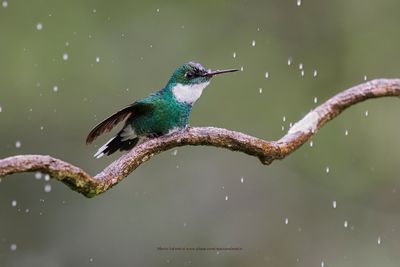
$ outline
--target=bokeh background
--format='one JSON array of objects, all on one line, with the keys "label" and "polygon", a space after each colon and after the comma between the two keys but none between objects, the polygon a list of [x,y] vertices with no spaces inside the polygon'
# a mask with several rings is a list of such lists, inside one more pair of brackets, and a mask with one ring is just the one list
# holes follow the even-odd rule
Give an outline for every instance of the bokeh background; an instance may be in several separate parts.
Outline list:
[{"label": "bokeh background", "polygon": [[[175,67],[190,60],[198,61],[208,68],[243,68],[242,72],[215,78],[195,106],[190,121],[193,126],[217,126],[237,130],[270,140],[278,139],[286,132],[291,122],[297,121],[311,109],[341,90],[375,77],[400,77],[400,2],[396,0],[296,1],[99,1],[3,0],[0,7],[0,158],[18,154],[49,154],[75,164],[94,175],[120,155],[95,160],[91,155],[111,136],[104,136],[88,147],[84,142],[87,133],[95,124],[121,107],[164,86]],[[396,97],[367,101],[351,108],[325,127],[308,143],[284,160],[265,167],[250,156],[209,147],[185,147],[163,153],[141,166],[125,180],[103,195],[88,199],[40,173],[19,174],[1,178],[0,187],[0,266],[311,266],[400,266],[399,101]],[[156,247],[240,247],[242,251],[159,251]]]}]

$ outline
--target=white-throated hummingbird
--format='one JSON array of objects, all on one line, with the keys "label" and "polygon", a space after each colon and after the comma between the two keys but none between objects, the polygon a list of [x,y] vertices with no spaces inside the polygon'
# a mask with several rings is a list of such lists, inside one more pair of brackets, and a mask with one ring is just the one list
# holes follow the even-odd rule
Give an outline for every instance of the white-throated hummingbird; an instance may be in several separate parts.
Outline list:
[{"label": "white-throated hummingbird", "polygon": [[120,122],[126,119],[124,126],[116,135],[100,148],[94,156],[98,159],[104,155],[110,155],[118,150],[130,150],[142,139],[160,136],[176,130],[184,129],[188,125],[188,121],[193,105],[201,95],[204,88],[208,86],[212,77],[219,74],[238,71],[238,69],[214,70],[206,70],[200,63],[189,62],[178,67],[174,72],[164,88],[148,96],[138,100],[117,112],[103,121],[91,130],[87,137],[86,142],[88,144],[92,143],[99,135],[108,132]]}]

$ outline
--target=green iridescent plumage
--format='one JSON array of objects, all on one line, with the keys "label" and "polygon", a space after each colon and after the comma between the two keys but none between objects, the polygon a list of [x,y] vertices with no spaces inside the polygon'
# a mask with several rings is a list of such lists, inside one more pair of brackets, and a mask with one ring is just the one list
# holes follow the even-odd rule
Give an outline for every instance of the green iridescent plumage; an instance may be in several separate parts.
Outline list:
[{"label": "green iridescent plumage", "polygon": [[222,73],[238,71],[235,69],[216,71],[205,70],[199,63],[189,62],[178,67],[172,75],[166,86],[162,89],[148,96],[141,99],[122,109],[99,124],[89,134],[85,142],[90,143],[100,135],[111,130],[116,125],[120,122],[126,119],[124,126],[111,140],[101,147],[95,155],[98,158],[104,155],[109,155],[118,150],[128,150],[134,147],[142,138],[149,138],[166,134],[171,131],[185,128],[188,124],[189,117],[194,103],[200,97],[203,90],[209,83],[213,76]]}]

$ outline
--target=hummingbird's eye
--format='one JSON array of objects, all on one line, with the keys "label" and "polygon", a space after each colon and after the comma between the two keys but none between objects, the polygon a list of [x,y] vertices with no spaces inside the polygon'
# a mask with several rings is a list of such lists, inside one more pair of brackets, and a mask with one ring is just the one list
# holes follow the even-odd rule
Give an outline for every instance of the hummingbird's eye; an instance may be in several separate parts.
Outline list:
[{"label": "hummingbird's eye", "polygon": [[189,71],[185,73],[185,77],[190,79],[191,78],[195,77],[194,76],[194,73],[190,71]]}]

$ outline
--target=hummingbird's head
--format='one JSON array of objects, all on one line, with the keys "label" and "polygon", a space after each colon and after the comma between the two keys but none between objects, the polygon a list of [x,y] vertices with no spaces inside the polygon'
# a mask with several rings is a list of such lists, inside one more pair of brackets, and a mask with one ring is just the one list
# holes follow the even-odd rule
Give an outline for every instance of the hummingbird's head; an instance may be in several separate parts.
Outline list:
[{"label": "hummingbird's head", "polygon": [[215,71],[210,70],[206,70],[201,64],[193,62],[188,62],[178,67],[172,75],[168,83],[172,85],[172,91],[176,99],[182,102],[192,104],[200,97],[202,92],[205,87],[207,87],[212,77],[219,74],[238,71],[238,69],[217,70]]}]

